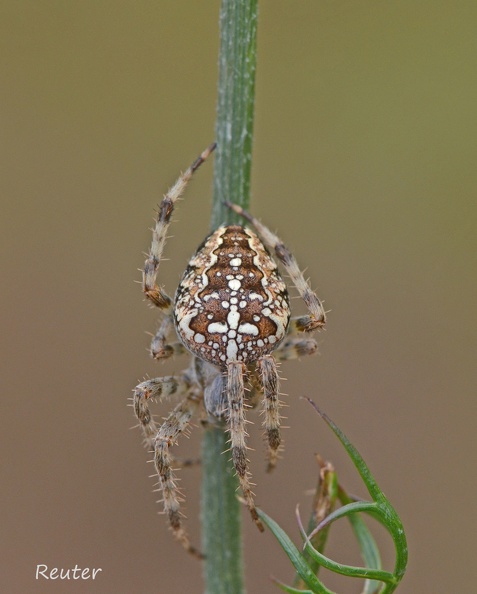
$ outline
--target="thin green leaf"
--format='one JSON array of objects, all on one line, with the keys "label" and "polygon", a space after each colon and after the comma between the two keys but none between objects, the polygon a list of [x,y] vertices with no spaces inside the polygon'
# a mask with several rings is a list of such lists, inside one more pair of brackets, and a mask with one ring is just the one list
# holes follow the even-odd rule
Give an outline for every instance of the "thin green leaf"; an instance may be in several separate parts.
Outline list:
[{"label": "thin green leaf", "polygon": [[[308,398],[306,398],[333,431],[343,445],[358,471],[370,494],[375,504],[375,508],[370,507],[366,509],[359,510],[357,505],[351,513],[358,511],[363,511],[372,515],[388,530],[394,542],[396,554],[396,560],[393,574],[394,578],[393,583],[387,583],[381,594],[390,594],[394,591],[404,575],[407,564],[408,556],[407,542],[402,523],[398,515],[377,484],[368,467],[357,450],[350,442],[343,432],[337,426],[326,414],[322,412],[312,400]],[[357,504],[350,504],[343,506],[349,510],[351,506]],[[336,515],[333,519],[337,519]]]},{"label": "thin green leaf", "polygon": [[382,500],[383,494],[376,482],[364,460],[356,448],[351,443],[346,436],[336,424],[322,411],[319,408],[311,399],[306,398],[332,430],[341,442],[354,464],[367,488],[370,495],[374,501]]},{"label": "thin green leaf", "polygon": [[[377,544],[370,531],[360,515],[361,514],[349,514],[348,517],[354,533],[359,543],[361,554],[365,564],[368,567],[379,569],[382,568],[381,558]],[[376,594],[381,589],[381,584],[376,581],[367,579],[364,585],[363,594]],[[339,487],[338,496],[343,505],[351,503],[351,499],[341,486]]]},{"label": "thin green leaf", "polygon": [[273,580],[278,586],[278,587],[282,589],[282,590],[291,594],[315,594],[310,590],[304,590],[291,587],[286,585],[279,581],[275,579]]},{"label": "thin green leaf", "polygon": [[357,512],[364,512],[374,516],[379,519],[380,511],[376,503],[370,502],[361,501],[348,504],[341,507],[329,514],[315,529],[308,537],[309,541],[320,531],[324,528],[329,526],[333,522],[341,518]]},{"label": "thin green leaf", "polygon": [[318,579],[308,565],[304,557],[281,527],[265,513],[261,510],[257,509],[258,515],[275,536],[292,563],[295,569],[307,586],[312,590],[313,594],[336,594],[325,587]]},{"label": "thin green leaf", "polygon": [[308,541],[305,545],[307,553],[311,556],[322,566],[336,573],[352,577],[371,579],[376,579],[388,583],[395,583],[395,577],[392,573],[382,570],[365,567],[353,566],[336,562],[315,550]]}]

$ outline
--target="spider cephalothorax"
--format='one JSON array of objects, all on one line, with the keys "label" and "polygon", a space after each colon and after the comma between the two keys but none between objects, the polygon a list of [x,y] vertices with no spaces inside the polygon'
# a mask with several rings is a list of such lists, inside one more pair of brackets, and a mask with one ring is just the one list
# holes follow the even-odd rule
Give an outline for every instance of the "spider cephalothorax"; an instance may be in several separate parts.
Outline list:
[{"label": "spider cephalothorax", "polygon": [[[215,148],[212,144],[186,171],[162,199],[153,233],[153,240],[143,273],[143,289],[147,298],[164,312],[163,320],[151,343],[151,355],[158,360],[184,351],[184,346],[193,356],[191,365],[177,377],[167,376],[144,381],[134,391],[134,408],[148,445],[153,447],[155,466],[164,500],[164,507],[174,534],[187,550],[196,553],[183,528],[175,477],[172,471],[170,447],[187,428],[196,409],[202,408],[210,420],[225,420],[229,432],[233,464],[237,472],[245,500],[258,527],[263,530],[257,514],[250,486],[245,439],[245,403],[255,405],[258,395],[263,394],[264,425],[268,444],[268,468],[273,469],[281,445],[277,361],[315,353],[317,343],[301,334],[323,327],[326,317],[322,304],[305,280],[293,256],[280,240],[256,219],[237,205],[226,204],[255,227],[258,235],[246,227],[234,225],[221,227],[208,236],[190,261],[173,300],[156,284],[156,277],[174,204],[182,194],[193,173]],[[291,319],[287,288],[265,244],[283,265],[309,310],[309,315]],[[162,425],[157,427],[149,411],[148,401],[155,398],[161,399],[172,394],[182,395],[182,399]],[[174,326],[180,341],[169,344],[168,337]],[[250,391],[245,392],[245,379],[249,379]]]}]

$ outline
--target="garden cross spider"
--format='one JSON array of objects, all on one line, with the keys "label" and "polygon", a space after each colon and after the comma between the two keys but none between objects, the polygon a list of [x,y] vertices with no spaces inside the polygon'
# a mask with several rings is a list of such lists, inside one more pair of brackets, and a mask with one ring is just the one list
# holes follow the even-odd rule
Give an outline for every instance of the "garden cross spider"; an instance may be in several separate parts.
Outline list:
[{"label": "garden cross spider", "polygon": [[[183,173],[163,198],[154,227],[152,244],[143,271],[143,290],[149,301],[163,311],[162,321],[151,343],[151,354],[154,359],[162,359],[184,352],[184,346],[193,356],[191,365],[177,376],[167,376],[143,381],[134,389],[133,406],[147,443],[154,450],[154,463],[163,497],[164,508],[174,535],[189,552],[200,555],[191,544],[183,526],[179,494],[173,469],[170,448],[187,428],[196,409],[204,409],[209,421],[225,420],[229,434],[232,459],[246,503],[259,529],[264,530],[256,512],[251,486],[246,452],[245,407],[255,405],[258,397],[263,396],[263,420],[268,446],[268,470],[275,466],[280,445],[279,380],[275,359],[285,360],[316,353],[316,341],[299,334],[322,328],[327,317],[321,302],[306,282],[292,254],[272,232],[238,205],[225,204],[252,224],[258,235],[248,228],[236,225],[221,226],[206,238],[188,264],[173,300],[155,283],[173,209],[193,174],[215,148],[215,142]],[[309,315],[290,319],[289,299],[287,289],[265,245],[273,252],[282,264],[309,310]],[[161,400],[174,394],[183,398],[158,428],[149,410],[149,400]],[[167,340],[174,326],[180,341],[171,343]],[[244,377],[249,379],[250,388],[246,392]]]}]

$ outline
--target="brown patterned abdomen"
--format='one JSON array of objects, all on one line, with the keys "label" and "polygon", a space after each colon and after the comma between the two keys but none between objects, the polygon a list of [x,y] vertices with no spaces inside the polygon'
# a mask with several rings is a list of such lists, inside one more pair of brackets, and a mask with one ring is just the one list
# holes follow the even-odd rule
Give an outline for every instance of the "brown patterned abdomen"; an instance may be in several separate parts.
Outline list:
[{"label": "brown patterned abdomen", "polygon": [[178,335],[185,346],[195,355],[223,368],[230,361],[253,362],[274,350],[285,336],[290,316],[289,300],[287,290],[274,262],[256,234],[247,228],[239,226],[220,227],[207,238],[189,263],[175,297],[175,322]]}]

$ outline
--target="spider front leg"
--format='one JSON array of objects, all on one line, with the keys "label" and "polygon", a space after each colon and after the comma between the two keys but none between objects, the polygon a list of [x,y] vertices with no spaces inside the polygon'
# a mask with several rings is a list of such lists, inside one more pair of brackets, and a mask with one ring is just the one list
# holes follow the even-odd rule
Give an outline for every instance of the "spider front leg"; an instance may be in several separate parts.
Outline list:
[{"label": "spider front leg", "polygon": [[326,314],[321,301],[308,284],[299,268],[296,260],[292,254],[279,238],[257,219],[239,206],[228,202],[224,202],[227,206],[250,222],[257,230],[265,244],[269,246],[275,253],[277,257],[282,263],[299,293],[306,305],[311,315],[302,316],[294,320],[295,327],[300,331],[308,332],[324,327],[326,320]]},{"label": "spider front leg", "polygon": [[264,528],[259,518],[256,510],[250,483],[249,479],[248,462],[246,454],[246,440],[244,405],[244,383],[243,376],[246,371],[244,363],[232,361],[227,364],[227,388],[228,410],[228,423],[232,455],[232,460],[238,476],[243,495],[252,517],[260,531],[264,532]]},{"label": "spider front leg", "polygon": [[173,355],[181,354],[185,352],[183,345],[180,342],[168,343],[168,338],[174,327],[172,312],[170,306],[166,311],[166,313],[158,329],[151,342],[150,352],[153,359],[163,359],[171,357]]},{"label": "spider front leg", "polygon": [[182,195],[187,185],[194,173],[198,168],[207,158],[215,148],[215,142],[206,149],[178,179],[165,195],[160,205],[153,233],[153,239],[149,254],[146,260],[143,275],[143,290],[146,296],[153,304],[161,309],[166,309],[171,306],[172,300],[157,284],[156,279],[167,235],[167,231],[169,226],[175,203]]}]

